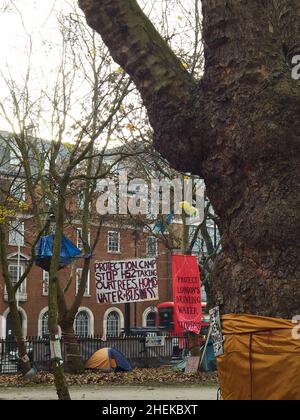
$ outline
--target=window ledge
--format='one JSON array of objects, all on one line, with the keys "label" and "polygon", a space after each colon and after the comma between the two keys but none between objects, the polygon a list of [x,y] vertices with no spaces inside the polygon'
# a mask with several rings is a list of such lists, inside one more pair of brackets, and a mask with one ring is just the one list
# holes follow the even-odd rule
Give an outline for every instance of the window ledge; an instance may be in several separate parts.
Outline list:
[{"label": "window ledge", "polygon": [[8,243],[8,246],[15,247],[21,246],[19,247],[23,248],[25,247],[25,244],[20,245],[16,244]]},{"label": "window ledge", "polygon": [[[16,300],[23,302],[27,301],[27,293],[20,293],[18,297],[18,300],[16,296]],[[8,294],[6,293],[4,293],[4,299],[7,303],[8,299]]]}]

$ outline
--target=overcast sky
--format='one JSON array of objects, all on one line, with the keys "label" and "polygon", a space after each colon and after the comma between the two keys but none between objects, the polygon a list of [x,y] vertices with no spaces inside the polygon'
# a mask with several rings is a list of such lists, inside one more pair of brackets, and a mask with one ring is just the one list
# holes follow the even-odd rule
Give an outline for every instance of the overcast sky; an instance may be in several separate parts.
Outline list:
[{"label": "overcast sky", "polygon": [[[9,0],[0,0],[0,48],[1,54],[0,69],[2,70],[7,64],[13,70],[19,71],[26,63],[28,48],[28,38],[25,31],[32,36],[33,44],[33,63],[36,68],[40,66],[46,68],[60,58],[59,51],[52,50],[51,53],[47,47],[50,43],[58,45],[60,41],[56,16],[60,12],[66,13],[71,10],[71,5],[77,4],[77,0],[13,0],[18,10],[11,6],[9,12],[1,13],[1,8],[5,3],[9,3]],[[146,3],[149,10],[151,8],[154,24],[156,19],[160,14],[160,6],[163,0],[139,0],[140,4]],[[182,24],[179,7],[176,6],[176,0],[168,0],[169,4],[173,3],[169,24],[179,26]],[[192,0],[184,0],[186,6]],[[155,8],[150,6],[154,2]]]},{"label": "overcast sky", "polygon": [[[77,3],[77,0],[13,0],[16,7],[10,6],[8,11],[3,12],[3,6],[11,1],[9,0],[0,0],[0,49],[1,53],[0,68],[0,72],[6,74],[10,73],[11,77],[19,83],[25,73],[28,62],[29,40],[29,33],[31,38],[33,48],[31,62],[31,67],[33,70],[32,76],[36,86],[40,85],[51,76],[51,72],[54,74],[60,62],[61,56],[60,50],[61,40],[58,28],[57,15],[62,12],[67,13],[71,10],[71,6]],[[177,0],[168,0],[168,4],[171,8],[172,12],[168,24],[172,27],[183,25],[180,8],[176,6]],[[139,0],[140,5],[147,4],[148,9],[155,5],[152,9],[152,18],[155,24],[161,15],[160,8],[163,0]],[[0,79],[0,101],[5,93],[5,83]],[[0,129],[6,129],[8,128],[4,121],[0,119]],[[185,0],[184,5],[191,3],[191,0]]]},{"label": "overcast sky", "polygon": [[[60,52],[55,50],[55,46],[59,45],[60,39],[56,14],[61,11],[67,12],[69,3],[64,0],[14,0],[17,9],[11,6],[9,11],[4,13],[0,13],[0,45],[1,57],[0,68],[2,72],[9,67],[12,74],[18,77],[26,67],[28,61],[29,39],[29,33],[31,37],[33,47],[32,62],[32,67],[36,69],[41,68],[46,69],[56,65],[60,56]],[[49,44],[53,44],[53,49],[49,50]],[[2,3],[7,0],[0,0]]]}]

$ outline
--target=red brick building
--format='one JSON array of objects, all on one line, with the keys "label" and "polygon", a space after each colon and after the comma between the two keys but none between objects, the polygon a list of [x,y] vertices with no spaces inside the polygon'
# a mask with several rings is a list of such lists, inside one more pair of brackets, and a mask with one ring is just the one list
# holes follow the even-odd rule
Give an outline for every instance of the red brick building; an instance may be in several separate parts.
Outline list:
[{"label": "red brick building", "polygon": [[[108,335],[118,336],[125,327],[125,304],[116,305],[100,304],[96,303],[96,291],[94,265],[96,261],[126,260],[135,258],[156,257],[157,261],[159,292],[159,300],[130,304],[130,327],[155,326],[156,305],[160,302],[172,300],[171,259],[170,251],[166,247],[164,241],[160,242],[145,229],[136,227],[135,221],[116,217],[112,222],[104,221],[101,228],[100,237],[94,250],[86,292],[83,298],[74,325],[77,335]],[[0,193],[14,198],[18,201],[28,204],[29,208],[11,216],[5,223],[7,242],[8,266],[11,280],[14,284],[18,281],[19,275],[23,273],[32,253],[30,244],[35,242],[37,231],[34,219],[30,214],[31,201],[21,163],[10,144],[9,134],[0,130],[0,153],[1,157],[0,174]],[[47,287],[48,273],[34,265],[25,281],[19,289],[17,298],[24,336],[40,336],[46,334],[48,329],[48,292]],[[73,216],[71,222],[66,223],[65,234],[80,250],[82,246],[80,230],[80,213],[82,204],[80,194],[80,184],[70,186],[70,195],[67,200],[68,214]],[[2,274],[0,269],[0,338],[14,333]],[[66,296],[67,303],[71,305],[76,293],[83,263],[83,258],[78,258],[71,269],[73,274]],[[99,224],[99,214],[96,222],[95,216],[95,202],[91,202],[90,243],[94,242]],[[70,267],[59,272],[60,284],[68,284],[70,277]],[[47,219],[50,214],[50,208],[44,195],[41,200],[41,213]],[[62,163],[68,152],[62,149],[61,156]],[[36,161],[32,158],[31,166],[35,167]],[[124,196],[125,200],[130,200],[130,194]],[[41,150],[47,150],[47,142]],[[59,160],[57,167],[64,166]],[[85,171],[84,167],[75,170]]]},{"label": "red brick building", "polygon": [[[124,327],[125,318],[125,304],[113,305],[96,303],[96,292],[94,268],[94,262],[99,261],[124,260],[133,258],[156,257],[157,261],[159,288],[159,301],[151,301],[140,303],[130,303],[130,320],[131,327],[153,326],[155,323],[156,305],[160,301],[172,300],[171,263],[170,251],[156,238],[151,236],[145,231],[139,231],[137,237],[135,228],[129,226],[115,227],[111,224],[102,226],[100,237],[92,259],[90,273],[85,295],[82,300],[80,308],[74,325],[76,332],[80,335],[105,335],[118,336]],[[48,274],[38,267],[34,266],[18,293],[19,310],[24,336],[41,336],[47,332],[48,312],[48,296],[47,284]],[[33,222],[29,219],[19,223],[18,234],[14,231],[7,235],[8,239],[7,250],[9,258],[9,269],[12,281],[18,277],[18,266],[21,266],[21,274],[25,269],[26,263],[30,258],[31,249],[26,246],[26,234],[30,235]],[[0,280],[1,295],[0,300],[0,338],[12,334],[12,327],[2,274]],[[74,278],[66,294],[67,302],[71,302],[75,296],[83,260],[79,258],[73,265]],[[80,248],[80,234],[73,230],[65,233]],[[60,270],[60,282],[66,282],[70,277],[70,269]],[[95,233],[91,227],[91,241]],[[20,241],[19,251],[16,245]]]}]

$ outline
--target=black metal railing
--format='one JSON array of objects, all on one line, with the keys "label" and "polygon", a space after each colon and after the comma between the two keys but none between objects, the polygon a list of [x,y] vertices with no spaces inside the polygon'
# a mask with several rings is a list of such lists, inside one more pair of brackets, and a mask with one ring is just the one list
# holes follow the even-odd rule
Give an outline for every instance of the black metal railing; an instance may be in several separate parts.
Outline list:
[{"label": "black metal railing", "polygon": [[[126,357],[130,361],[133,366],[146,367],[153,367],[170,363],[172,359],[179,357],[186,351],[188,345],[186,337],[172,337],[166,336],[164,340],[163,346],[151,347],[147,346],[145,336],[124,337],[108,338],[104,340],[99,336],[90,336],[86,337],[77,337],[82,358],[85,363],[94,352],[102,348],[111,347],[116,349]],[[46,371],[51,371],[50,341],[48,337],[29,337],[25,338],[28,355],[31,362],[37,370]],[[18,372],[19,368],[19,362],[17,344],[14,338],[0,340],[0,374],[13,374]],[[68,353],[66,340],[61,339],[62,353],[66,369],[68,369]]]}]

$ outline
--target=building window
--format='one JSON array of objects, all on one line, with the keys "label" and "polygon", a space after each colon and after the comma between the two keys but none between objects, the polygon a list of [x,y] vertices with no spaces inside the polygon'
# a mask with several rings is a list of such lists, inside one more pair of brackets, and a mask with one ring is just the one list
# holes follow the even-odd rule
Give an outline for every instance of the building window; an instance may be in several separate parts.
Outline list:
[{"label": "building window", "polygon": [[[3,315],[5,315],[2,317],[6,320],[5,324],[6,324],[1,335],[1,339],[5,337],[11,339],[9,340],[13,340],[12,347],[14,347],[14,343],[16,346],[15,337],[16,333],[15,328],[15,324],[13,319],[12,312],[7,308]],[[18,307],[18,314],[22,330],[23,337],[27,335],[27,315],[23,308]],[[2,353],[3,355],[3,351],[2,349]]]},{"label": "building window", "polygon": [[76,229],[77,231],[77,248],[81,250],[83,248],[82,233],[82,228],[78,228]]},{"label": "building window", "polygon": [[[76,229],[77,231],[77,248],[81,250],[83,250],[84,244],[83,245],[82,234],[82,228],[78,228]],[[88,232],[88,245],[90,245],[90,232]]]},{"label": "building window", "polygon": [[[82,268],[77,268],[76,271],[76,294],[77,296],[78,292],[82,276],[83,270]],[[86,286],[85,289],[84,296],[86,297],[90,296],[90,270],[88,273]]]},{"label": "building window", "polygon": [[20,166],[20,158],[16,153],[15,149],[16,145],[14,145],[14,150],[12,149],[10,149],[9,154],[9,164],[12,166]]},{"label": "building window", "polygon": [[147,240],[147,256],[150,257],[156,257],[158,254],[158,242],[156,237],[148,237]]},{"label": "building window", "polygon": [[52,202],[50,198],[50,197],[45,194],[44,199],[44,203],[50,213],[50,209],[52,208]]},{"label": "building window", "polygon": [[113,311],[109,313],[107,317],[107,327],[106,329],[107,333],[107,337],[111,338],[118,337],[120,333],[120,318],[119,314],[115,311]]},{"label": "building window", "polygon": [[147,316],[146,321],[146,327],[155,327],[156,325],[156,319],[157,315],[156,312],[152,311],[154,312],[150,312]]},{"label": "building window", "polygon": [[[25,264],[23,264],[21,263],[18,267],[18,264],[9,264],[8,268],[9,270],[10,280],[13,286],[17,284],[22,275],[24,274],[25,270]],[[18,290],[19,292],[19,294],[26,294],[26,280],[24,280],[20,286]]]},{"label": "building window", "polygon": [[49,272],[48,272],[44,270],[43,271],[43,294],[44,296],[48,296],[49,292]]},{"label": "building window", "polygon": [[24,246],[24,235],[25,227],[24,222],[20,222],[16,220],[10,223],[9,230],[9,245],[16,246]]},{"label": "building window", "polygon": [[48,311],[42,315],[41,322],[41,336],[43,337],[47,337],[49,336],[48,321]]},{"label": "building window", "polygon": [[87,312],[85,311],[81,311],[76,315],[74,328],[75,330],[75,334],[79,337],[87,337],[89,334],[89,329],[90,331],[89,324],[89,316]]},{"label": "building window", "polygon": [[49,154],[47,151],[47,155],[45,158],[42,154],[41,158],[43,162],[43,169],[45,174],[47,174],[49,172],[50,168],[50,158],[48,154]]},{"label": "building window", "polygon": [[120,232],[113,231],[109,231],[111,232],[108,232],[108,252],[111,253],[120,253]]},{"label": "building window", "polygon": [[85,199],[85,195],[84,192],[80,192],[78,196],[78,207],[80,210],[84,210]]},{"label": "building window", "polygon": [[26,197],[25,192],[25,185],[24,181],[20,179],[16,179],[11,187],[11,193],[12,197],[18,201],[25,201]]}]

